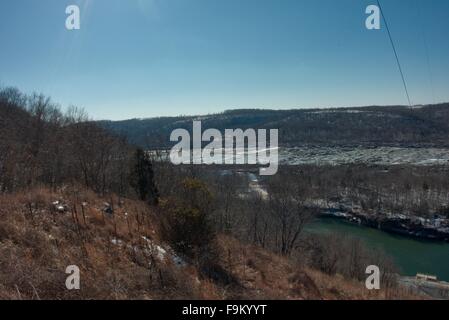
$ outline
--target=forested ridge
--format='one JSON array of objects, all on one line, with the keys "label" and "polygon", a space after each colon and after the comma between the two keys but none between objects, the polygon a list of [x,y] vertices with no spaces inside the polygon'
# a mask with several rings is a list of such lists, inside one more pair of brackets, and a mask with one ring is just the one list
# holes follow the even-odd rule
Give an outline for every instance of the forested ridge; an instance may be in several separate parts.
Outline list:
[{"label": "forested ridge", "polygon": [[274,110],[251,109],[243,110],[232,110],[217,114],[198,116],[165,117],[144,119],[134,119],[119,121],[102,121],[98,122],[102,127],[110,129],[119,134],[125,136],[132,142],[144,148],[168,147],[170,134],[174,129],[183,128],[192,131],[192,120],[201,120],[204,129],[213,128],[220,130],[241,128],[266,129],[279,129],[279,141],[282,146],[316,145],[334,146],[340,145],[411,146],[433,146],[444,147],[449,146],[449,103],[443,103],[410,108],[403,106],[376,106],[332,109],[308,109]]}]

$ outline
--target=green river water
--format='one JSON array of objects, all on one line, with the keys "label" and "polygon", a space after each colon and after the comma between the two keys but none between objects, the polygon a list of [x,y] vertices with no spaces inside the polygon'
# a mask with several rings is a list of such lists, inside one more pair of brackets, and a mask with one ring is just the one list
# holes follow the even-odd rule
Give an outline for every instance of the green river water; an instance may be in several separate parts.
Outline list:
[{"label": "green river water", "polygon": [[359,238],[369,247],[380,248],[394,259],[396,264],[401,269],[401,275],[413,276],[419,273],[423,273],[437,275],[440,280],[449,281],[449,243],[443,243],[427,241],[420,241],[400,236],[393,235],[378,230],[356,225],[351,223],[336,219],[328,218],[318,219],[307,226],[306,231],[320,234],[331,233],[333,232]]}]

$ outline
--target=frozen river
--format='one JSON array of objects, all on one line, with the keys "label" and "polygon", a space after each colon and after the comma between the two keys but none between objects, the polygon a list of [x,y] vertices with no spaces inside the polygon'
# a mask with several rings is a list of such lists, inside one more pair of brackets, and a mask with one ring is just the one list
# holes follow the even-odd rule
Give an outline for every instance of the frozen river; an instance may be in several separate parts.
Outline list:
[{"label": "frozen river", "polygon": [[323,165],[328,164],[334,165],[343,164],[363,164],[394,165],[403,164],[426,165],[449,165],[449,149],[427,148],[375,147],[377,148],[357,147],[353,148],[345,147],[296,147],[292,148],[280,148],[280,163],[293,165],[304,164],[319,164]]}]

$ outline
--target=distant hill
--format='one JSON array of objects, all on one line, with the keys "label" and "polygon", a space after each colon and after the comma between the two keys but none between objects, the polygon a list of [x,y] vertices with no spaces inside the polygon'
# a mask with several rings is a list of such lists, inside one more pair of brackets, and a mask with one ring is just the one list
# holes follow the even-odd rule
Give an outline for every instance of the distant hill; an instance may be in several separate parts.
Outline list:
[{"label": "distant hill", "polygon": [[178,128],[191,129],[193,120],[202,120],[203,129],[214,128],[221,130],[239,128],[243,129],[254,128],[279,129],[279,141],[281,145],[287,146],[310,145],[370,145],[433,146],[444,147],[449,146],[449,103],[433,105],[417,106],[412,108],[401,106],[376,106],[330,109],[259,110],[255,109],[233,110],[221,113],[202,116],[188,116],[135,119],[120,121],[99,121],[100,125],[128,138],[130,142],[146,148],[166,147],[170,145],[169,139],[171,131]]}]

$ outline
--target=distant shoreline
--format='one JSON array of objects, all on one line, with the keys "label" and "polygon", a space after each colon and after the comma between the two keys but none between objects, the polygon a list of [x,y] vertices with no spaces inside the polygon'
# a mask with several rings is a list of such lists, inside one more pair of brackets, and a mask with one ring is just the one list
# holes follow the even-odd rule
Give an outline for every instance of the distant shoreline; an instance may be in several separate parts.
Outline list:
[{"label": "distant shoreline", "polygon": [[[429,219],[425,220],[417,217],[411,217],[411,218],[399,215],[395,215],[394,217],[388,217],[384,215],[372,215],[343,212],[333,209],[329,209],[320,213],[320,217],[337,219],[346,221],[350,223],[376,229],[388,233],[402,236],[419,240],[422,240],[449,243],[449,219],[440,218],[438,219]],[[445,227],[436,227],[435,224],[437,220]]]}]

